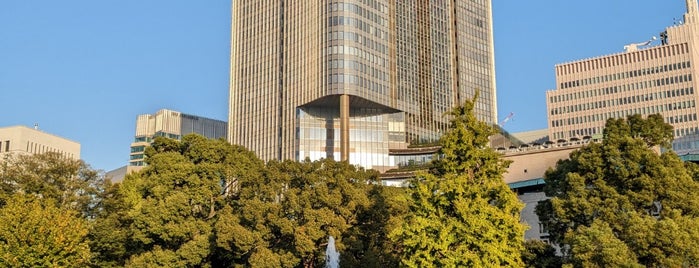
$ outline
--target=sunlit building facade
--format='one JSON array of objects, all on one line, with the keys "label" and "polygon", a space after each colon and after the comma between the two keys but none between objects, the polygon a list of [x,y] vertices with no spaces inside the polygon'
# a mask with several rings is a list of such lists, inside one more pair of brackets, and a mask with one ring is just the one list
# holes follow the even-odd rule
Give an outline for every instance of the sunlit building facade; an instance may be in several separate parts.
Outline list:
[{"label": "sunlit building facade", "polygon": [[478,119],[495,124],[497,115],[494,69],[491,2],[484,0],[430,1],[331,0],[325,1],[234,1],[232,8],[232,24],[229,141],[252,149],[263,159],[308,159],[331,158],[381,170],[398,165],[391,151],[405,149],[411,144],[428,144],[436,141],[446,129],[448,120],[443,114],[479,91],[476,109]]},{"label": "sunlit building facade", "polygon": [[18,126],[0,127],[0,161],[6,156],[16,154],[41,154],[51,152],[59,154],[64,157],[78,160],[80,157],[81,145],[77,142],[52,134],[39,130],[38,125],[33,128],[22,126]]},{"label": "sunlit building facade", "polygon": [[155,137],[165,137],[179,140],[184,136],[191,133],[197,134],[214,139],[226,137],[227,127],[227,123],[224,121],[206,118],[194,115],[187,114],[176,111],[166,109],[162,109],[153,114],[143,114],[137,116],[136,124],[136,128],[134,140],[130,147],[130,151],[128,171],[138,170],[145,165],[144,158],[145,148],[150,145]]},{"label": "sunlit building facade", "polygon": [[673,125],[676,141],[683,141],[672,145],[677,149],[683,146],[689,148],[691,139],[686,138],[699,134],[699,127],[697,102],[699,97],[697,90],[696,81],[699,38],[699,26],[696,0],[686,0],[687,12],[684,16],[684,22],[668,28],[660,34],[659,41],[654,38],[647,42],[626,45],[625,52],[556,65],[556,89],[546,92],[548,114],[549,137],[553,140],[572,140],[588,137],[600,137],[607,118],[623,118],[635,114],[647,115],[661,113],[667,123]]}]

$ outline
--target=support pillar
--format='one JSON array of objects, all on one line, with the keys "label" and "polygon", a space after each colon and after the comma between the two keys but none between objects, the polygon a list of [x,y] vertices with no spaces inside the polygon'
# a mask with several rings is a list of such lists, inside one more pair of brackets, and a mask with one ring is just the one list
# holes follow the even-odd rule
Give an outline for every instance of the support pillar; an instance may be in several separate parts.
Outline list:
[{"label": "support pillar", "polygon": [[349,102],[349,95],[344,94],[340,96],[340,151],[341,161],[349,161],[349,149],[350,151],[349,142],[349,132],[350,134],[349,127],[350,129],[349,122],[350,115]]}]

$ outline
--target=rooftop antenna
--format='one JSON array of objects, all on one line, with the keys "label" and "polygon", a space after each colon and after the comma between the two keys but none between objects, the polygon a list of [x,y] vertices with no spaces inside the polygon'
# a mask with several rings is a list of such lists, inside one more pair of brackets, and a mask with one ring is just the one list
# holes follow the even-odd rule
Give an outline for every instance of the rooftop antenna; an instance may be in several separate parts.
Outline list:
[{"label": "rooftop antenna", "polygon": [[624,46],[625,53],[626,52],[631,52],[636,51],[641,47],[650,45],[652,42],[653,41],[658,39],[654,36],[651,36],[653,37],[649,40],[644,42],[636,43],[632,43]]}]

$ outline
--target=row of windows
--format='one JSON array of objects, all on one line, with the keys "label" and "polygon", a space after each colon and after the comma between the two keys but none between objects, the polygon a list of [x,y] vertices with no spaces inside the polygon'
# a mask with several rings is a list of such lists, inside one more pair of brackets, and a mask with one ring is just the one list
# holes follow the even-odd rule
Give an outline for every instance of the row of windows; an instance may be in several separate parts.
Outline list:
[{"label": "row of windows", "polygon": [[373,78],[379,79],[381,81],[388,81],[388,74],[377,69],[359,62],[351,60],[345,60],[339,59],[341,60],[332,60],[328,63],[331,69],[349,69],[353,70],[370,75]]},{"label": "row of windows", "polygon": [[562,65],[557,68],[557,74],[568,74],[597,69],[649,60],[664,57],[673,56],[690,52],[689,51],[687,43],[672,45],[666,45],[650,49],[646,49],[630,53],[625,53],[613,56],[583,61]]},{"label": "row of windows", "polygon": [[382,57],[376,55],[363,49],[351,46],[345,46],[342,45],[338,46],[332,46],[327,48],[326,53],[328,55],[338,54],[351,55],[355,56],[373,63],[377,64],[381,66],[387,66],[387,61]]},{"label": "row of windows", "polygon": [[[593,127],[589,128],[579,129],[568,131],[568,137],[572,137],[589,136],[602,132],[602,127]],[[690,127],[686,128],[674,129],[674,137],[681,137],[694,134],[699,133],[699,127]],[[683,149],[687,149],[687,143],[683,142],[673,142],[673,150]],[[554,139],[560,139],[564,138],[563,132],[555,132],[554,135]],[[685,115],[688,119],[693,118],[694,119],[690,121],[697,121],[697,117],[695,113],[691,118],[690,115]],[[698,146],[693,148],[699,148]]]},{"label": "row of windows", "polygon": [[352,32],[342,32],[334,31],[328,35],[329,41],[336,40],[348,40],[353,41],[362,45],[362,46],[370,48],[380,53],[385,54],[389,51],[387,46],[375,41],[360,34]]},{"label": "row of windows", "polygon": [[666,122],[670,124],[681,123],[686,122],[697,121],[697,117],[696,113],[694,113],[690,114],[681,115],[666,117],[665,120]]},{"label": "row of windows", "polygon": [[[335,140],[339,142],[340,134],[340,129],[333,129],[306,127],[308,128],[301,128],[297,129],[299,139],[306,140],[320,140],[324,141],[329,140]],[[386,142],[386,137],[387,131],[384,129],[378,129],[374,130],[368,129],[350,129],[350,142],[357,142],[361,141],[366,142],[378,142],[382,143]]]},{"label": "row of windows", "polygon": [[690,68],[690,61],[665,65],[647,68],[607,75],[565,82],[560,84],[560,88],[563,89],[574,87],[594,84],[618,80],[641,76],[648,75],[670,71],[681,69]]},{"label": "row of windows", "polygon": [[[695,149],[699,149],[699,139],[695,138],[677,140],[673,141],[672,147],[675,151]],[[699,127],[688,128],[680,129],[675,129],[675,136],[679,137],[691,135],[696,135],[699,131]]]},{"label": "row of windows", "polygon": [[690,135],[698,133],[699,128],[697,127],[692,127],[688,128],[674,129],[674,136],[676,137],[680,137],[688,135]]},{"label": "row of windows", "polygon": [[[567,137],[578,137],[591,136],[598,133],[601,133],[601,127],[591,127],[589,128],[585,128],[567,131]],[[564,139],[565,137],[563,130],[562,132],[558,132],[554,133],[554,139]]]},{"label": "row of windows", "polygon": [[695,107],[695,103],[694,99],[689,101],[686,101],[674,103],[657,105],[653,106],[616,111],[583,116],[566,118],[567,119],[560,119],[551,121],[551,125],[554,127],[561,127],[570,125],[574,125],[593,122],[603,121],[609,118],[623,118],[627,115],[636,114],[653,114],[668,111],[686,109]]},{"label": "row of windows", "polygon": [[131,149],[131,153],[135,153],[144,152],[146,146],[140,145],[142,146],[132,146]]},{"label": "row of windows", "polygon": [[159,131],[155,133],[154,137],[164,137],[172,139],[177,139],[177,140],[181,139],[181,136],[176,134],[168,133],[160,131]]},{"label": "row of windows", "polygon": [[[349,11],[374,22],[382,26],[387,27],[388,25],[388,20],[377,14],[369,10],[368,10],[361,6],[351,3],[329,3],[328,6],[328,12],[345,11]],[[383,10],[384,5],[381,5]]]},{"label": "row of windows", "polygon": [[388,32],[382,30],[369,24],[369,23],[363,21],[363,20],[350,17],[338,16],[328,17],[328,27],[346,25],[352,26],[356,28],[377,38],[384,40],[388,40]]},{"label": "row of windows", "polygon": [[150,137],[135,137],[134,142],[152,142],[152,138]]},{"label": "row of windows", "polygon": [[[52,147],[40,144],[34,142],[28,141],[26,145],[26,152],[32,153],[35,154],[40,154],[44,153],[49,152],[59,153],[61,156],[66,158],[68,157],[72,158],[75,157],[73,154],[67,153],[56,148],[52,148]],[[9,140],[5,142],[5,152],[9,151],[10,140],[9,142]],[[2,151],[1,148],[0,151]]]},{"label": "row of windows", "polygon": [[382,94],[386,94],[388,91],[388,86],[372,81],[369,79],[352,74],[329,74],[328,77],[328,84],[349,84],[356,85],[362,88],[365,88],[378,93]]},{"label": "row of windows", "polygon": [[677,89],[632,96],[613,99],[610,99],[581,104],[553,108],[550,112],[551,115],[554,115],[584,111],[601,108],[611,107],[615,106],[655,100],[695,94],[692,86],[688,88]]},{"label": "row of windows", "polygon": [[639,89],[643,89],[648,88],[687,82],[692,81],[692,74],[686,74],[684,75],[676,76],[638,82],[619,86],[600,88],[578,92],[569,93],[550,97],[549,100],[552,103],[574,100],[612,94]]}]

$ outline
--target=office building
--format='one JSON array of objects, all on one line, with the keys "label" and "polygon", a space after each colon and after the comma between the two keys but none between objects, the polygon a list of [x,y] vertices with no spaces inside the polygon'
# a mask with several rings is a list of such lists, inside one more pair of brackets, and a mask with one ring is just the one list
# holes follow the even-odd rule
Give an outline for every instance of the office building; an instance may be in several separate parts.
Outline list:
[{"label": "office building", "polygon": [[496,123],[496,100],[491,5],[490,0],[422,1],[415,0],[399,1],[365,0],[325,1],[234,1],[232,8],[232,32],[228,139],[232,143],[242,145],[254,151],[263,159],[308,159],[331,158],[381,170],[397,166],[391,150],[406,150],[408,146],[435,143],[448,126],[448,119],[443,114],[480,91],[476,106],[477,117],[484,122]]},{"label": "office building", "polygon": [[[549,137],[553,140],[573,140],[588,137],[600,137],[607,118],[623,118],[635,114],[646,115],[660,113],[673,128],[676,141],[684,140],[683,144],[692,145],[685,137],[695,135],[699,132],[697,100],[699,94],[696,90],[697,59],[699,55],[698,44],[699,24],[696,0],[686,0],[687,12],[682,23],[669,27],[659,34],[659,40],[653,38],[646,42],[626,45],[624,52],[556,65],[556,89],[547,91],[546,96],[548,115]],[[679,144],[672,145],[677,149]]]},{"label": "office building", "polygon": [[0,127],[0,161],[6,154],[39,154],[49,152],[53,152],[58,153],[67,158],[80,159],[80,150],[81,148],[79,143],[71,140],[38,130],[38,124],[33,128],[21,126]]},{"label": "office building", "polygon": [[135,136],[134,141],[131,145],[130,158],[128,168],[128,172],[140,169],[145,165],[144,158],[145,147],[149,146],[154,138],[160,136],[179,140],[183,136],[192,133],[200,134],[208,138],[226,138],[227,122],[223,121],[186,114],[176,111],[162,109],[153,114],[137,115]]}]

